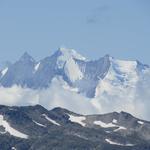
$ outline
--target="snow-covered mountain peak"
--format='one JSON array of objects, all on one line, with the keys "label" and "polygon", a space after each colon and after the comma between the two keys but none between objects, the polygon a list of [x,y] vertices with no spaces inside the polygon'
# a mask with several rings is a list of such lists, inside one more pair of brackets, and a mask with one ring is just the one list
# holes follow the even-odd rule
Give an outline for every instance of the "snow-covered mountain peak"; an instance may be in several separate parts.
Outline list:
[{"label": "snow-covered mountain peak", "polygon": [[132,61],[122,60],[112,58],[111,60],[111,64],[114,65],[112,66],[117,68],[122,72],[130,72],[136,69],[137,65],[137,62],[136,61]]},{"label": "snow-covered mountain peak", "polygon": [[66,59],[71,57],[77,59],[81,60],[85,60],[86,58],[82,56],[73,49],[66,48],[62,47],[60,47],[59,50],[64,57],[66,57]]},{"label": "snow-covered mountain peak", "polygon": [[110,61],[111,63],[111,60],[116,59],[114,57],[108,54],[107,54],[103,56],[103,58]]},{"label": "snow-covered mountain peak", "polygon": [[23,61],[27,62],[26,61],[32,62],[36,62],[35,61],[31,55],[30,55],[26,52],[20,57],[19,61],[25,62]]},{"label": "snow-covered mountain peak", "polygon": [[100,80],[99,84],[96,88],[96,92],[95,96],[101,96],[105,93],[112,95],[117,95],[118,90],[119,91],[123,92],[122,93],[128,89],[131,93],[130,87],[132,89],[137,86],[136,85],[139,79],[139,74],[137,61],[132,61],[116,59],[112,57],[109,57],[110,62],[110,66],[108,71],[106,75],[103,80]]},{"label": "snow-covered mountain peak", "polygon": [[109,58],[111,60],[113,57],[108,54],[107,54],[103,56],[105,57],[103,58]]},{"label": "snow-covered mountain peak", "polygon": [[142,70],[150,69],[150,66],[142,63],[140,61],[136,60],[137,64],[137,67],[139,71],[144,71]]},{"label": "snow-covered mountain peak", "polygon": [[82,56],[73,49],[70,49],[62,47],[60,48],[59,49],[55,54],[57,54],[57,58],[58,56],[57,61],[58,68],[63,68],[65,63],[69,61],[74,59],[81,60],[86,60],[86,58]]},{"label": "snow-covered mountain peak", "polygon": [[[13,96],[8,97],[13,97],[14,95],[18,95],[16,103],[23,104],[26,98],[26,95],[31,96],[33,93],[33,99],[43,104],[48,107],[53,105],[53,99],[56,103],[61,104],[63,103],[57,100],[65,100],[64,104],[65,103],[68,107],[68,97],[74,100],[73,105],[77,106],[77,109],[79,104],[83,105],[81,109],[85,108],[83,103],[78,100],[82,100],[92,99],[86,104],[92,109],[105,112],[110,109],[109,106],[111,106],[111,111],[118,111],[122,110],[132,112],[132,113],[136,112],[135,109],[139,109],[140,104],[136,106],[132,103],[142,100],[146,103],[145,107],[150,106],[147,104],[150,96],[149,90],[150,80],[150,67],[141,63],[142,62],[136,61],[122,60],[114,58],[109,55],[106,55],[97,60],[90,60],[86,59],[74,50],[65,48],[61,48],[52,55],[38,61],[34,61],[32,57],[28,53],[24,53],[24,54],[19,60],[7,67],[2,68],[0,72],[0,83],[1,93],[0,102],[5,98],[7,102],[7,97],[3,97],[3,88],[7,95],[9,89],[12,90]],[[14,90],[14,86],[26,92],[26,88],[31,91],[31,95],[25,94],[16,94],[16,91]],[[48,94],[41,94],[44,90]],[[144,107],[139,110],[143,109],[144,111]],[[57,79],[56,81],[53,79]]]},{"label": "snow-covered mountain peak", "polygon": [[[144,64],[137,60],[124,60],[116,59],[112,57],[110,60],[111,68],[113,68],[113,70],[116,70],[114,71],[118,73],[116,74],[123,74],[127,76],[128,75],[132,75],[134,74],[135,75],[136,73],[137,77],[139,73],[140,74],[146,71],[146,70],[150,70],[150,67],[149,66]],[[135,78],[135,76],[132,77]]]}]

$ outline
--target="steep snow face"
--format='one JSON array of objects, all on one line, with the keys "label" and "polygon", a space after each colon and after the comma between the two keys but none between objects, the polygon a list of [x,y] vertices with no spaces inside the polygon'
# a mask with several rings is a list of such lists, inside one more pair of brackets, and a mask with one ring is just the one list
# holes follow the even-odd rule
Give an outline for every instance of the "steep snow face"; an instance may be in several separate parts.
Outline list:
[{"label": "steep snow face", "polygon": [[0,126],[3,126],[5,129],[5,134],[7,132],[12,135],[16,137],[27,139],[28,137],[29,136],[25,134],[18,131],[10,126],[8,122],[5,120],[4,119],[4,118],[1,114],[0,117]]},{"label": "steep snow face", "polygon": [[79,68],[83,75],[81,79],[76,81],[77,82],[73,83],[73,86],[78,88],[80,93],[84,94],[86,97],[93,98],[95,95],[95,90],[100,80],[104,78],[108,71],[110,66],[110,63],[109,56],[107,55],[95,61],[88,61],[76,60],[76,64],[77,63]]},{"label": "steep snow face", "polygon": [[58,69],[59,68],[63,68],[64,64],[71,58],[77,59],[80,60],[86,60],[86,58],[77,53],[75,50],[71,49],[63,48],[61,48],[59,49],[60,55],[57,60]]},{"label": "steep snow face", "polygon": [[137,95],[137,85],[140,79],[140,76],[138,70],[138,66],[136,61],[127,61],[117,60],[113,58],[111,60],[111,65],[108,72],[104,78],[105,79],[99,80],[99,83],[96,88],[96,92],[95,97],[92,102],[95,107],[97,107],[97,109],[103,109],[104,112],[108,111],[109,108],[107,107],[111,105],[111,109],[110,111],[114,110],[117,111],[123,110],[125,111],[129,111],[130,109],[130,112],[134,113],[136,108],[135,103],[135,99]]},{"label": "steep snow face", "polygon": [[116,90],[120,91],[124,91],[124,88],[128,88],[128,87],[132,88],[136,87],[136,84],[138,80],[138,74],[136,68],[137,70],[137,65],[136,61],[128,61],[116,60],[112,58],[111,61],[111,65],[107,74],[102,81],[101,79],[99,83],[99,84],[96,89],[96,96],[103,94],[105,92],[109,94],[114,94],[114,92],[118,92]]},{"label": "steep snow face", "polygon": [[73,82],[77,80],[81,80],[83,77],[83,75],[79,68],[79,67],[76,63],[71,57],[66,63],[64,69],[65,73],[72,83]]}]

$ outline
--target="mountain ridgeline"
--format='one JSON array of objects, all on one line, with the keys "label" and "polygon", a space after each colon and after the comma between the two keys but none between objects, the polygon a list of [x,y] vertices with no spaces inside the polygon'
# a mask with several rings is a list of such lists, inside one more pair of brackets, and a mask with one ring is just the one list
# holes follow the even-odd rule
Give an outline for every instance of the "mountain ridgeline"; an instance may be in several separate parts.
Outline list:
[{"label": "mountain ridgeline", "polygon": [[51,110],[50,111],[39,105],[33,106],[15,107],[11,107],[0,105],[0,149],[5,150],[50,150],[113,150],[150,150],[150,122],[139,119],[125,112],[114,112],[106,114],[98,115],[84,115],[78,114],[63,108],[58,107]]},{"label": "mountain ridgeline", "polygon": [[[53,79],[60,77],[67,83],[69,87],[76,88],[78,93],[82,93],[87,97],[92,98],[98,96],[99,93],[103,93],[104,90],[109,93],[108,89],[104,89],[105,87],[101,83],[103,80],[103,84],[109,84],[112,82],[111,84],[116,87],[119,86],[126,86],[126,85],[130,87],[135,85],[139,81],[135,78],[141,78],[148,72],[150,72],[150,69],[148,65],[145,65],[137,61],[128,61],[118,60],[111,57],[107,55],[97,60],[92,61],[87,59],[79,54],[75,50],[69,49],[61,48],[54,53],[54,54],[39,61],[35,61],[28,53],[24,53],[24,54],[19,60],[14,63],[9,65],[1,70],[0,75],[0,85],[4,87],[11,87],[14,85],[18,85],[22,87],[26,87],[34,89],[39,89],[46,88],[50,86]],[[98,87],[102,87],[99,89],[98,91]],[[133,80],[134,77],[134,82]]]}]

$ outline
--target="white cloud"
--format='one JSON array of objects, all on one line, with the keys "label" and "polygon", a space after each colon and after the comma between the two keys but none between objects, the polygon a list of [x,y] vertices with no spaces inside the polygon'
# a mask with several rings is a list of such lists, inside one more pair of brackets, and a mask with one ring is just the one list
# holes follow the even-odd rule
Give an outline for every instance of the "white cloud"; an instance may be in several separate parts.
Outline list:
[{"label": "white cloud", "polygon": [[0,104],[7,105],[11,105],[9,106],[16,105],[20,106],[31,105],[40,104],[46,108],[51,109],[58,106],[63,107],[75,112],[83,114],[105,113],[111,112],[114,111],[125,111],[131,113],[136,116],[141,118],[150,120],[150,108],[149,110],[150,102],[149,100],[150,96],[149,87],[150,83],[146,83],[149,81],[145,78],[145,84],[143,80],[142,80],[137,83],[141,86],[136,86],[139,88],[133,89],[128,89],[124,92],[120,91],[117,90],[118,93],[114,93],[114,95],[109,95],[105,93],[98,98],[91,100],[79,94],[71,89],[69,91],[69,88],[64,89],[62,85],[65,85],[65,82],[62,80],[61,82],[56,79],[54,79],[50,87],[46,89],[40,90],[34,90],[17,86],[12,86],[14,87],[8,88],[0,87]]},{"label": "white cloud", "polygon": [[31,105],[40,104],[46,108],[49,109],[51,109],[55,107],[63,107],[71,110],[77,112],[85,114],[92,113],[96,113],[96,108],[95,110],[93,105],[92,107],[90,100],[87,98],[76,93],[71,90],[70,91],[67,89],[62,88],[62,83],[56,79],[54,79],[50,87],[46,89],[40,90],[34,90],[27,88],[23,88],[19,86],[16,86],[16,85],[10,88],[8,88],[0,87],[0,104],[4,105],[15,106],[13,105],[22,106]]}]

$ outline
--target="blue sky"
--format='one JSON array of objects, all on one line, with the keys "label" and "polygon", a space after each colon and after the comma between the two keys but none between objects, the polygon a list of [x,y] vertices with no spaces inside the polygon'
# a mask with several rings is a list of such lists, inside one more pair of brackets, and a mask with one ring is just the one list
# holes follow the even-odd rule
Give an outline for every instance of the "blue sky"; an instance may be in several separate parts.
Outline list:
[{"label": "blue sky", "polygon": [[150,0],[0,0],[0,62],[7,60],[14,61],[20,57],[24,51],[28,51],[33,56],[37,59],[47,56],[54,52],[60,46],[64,46],[76,49],[80,53],[88,58],[95,59],[107,54],[109,54],[117,58],[126,59],[137,59],[145,63],[150,64]]}]

